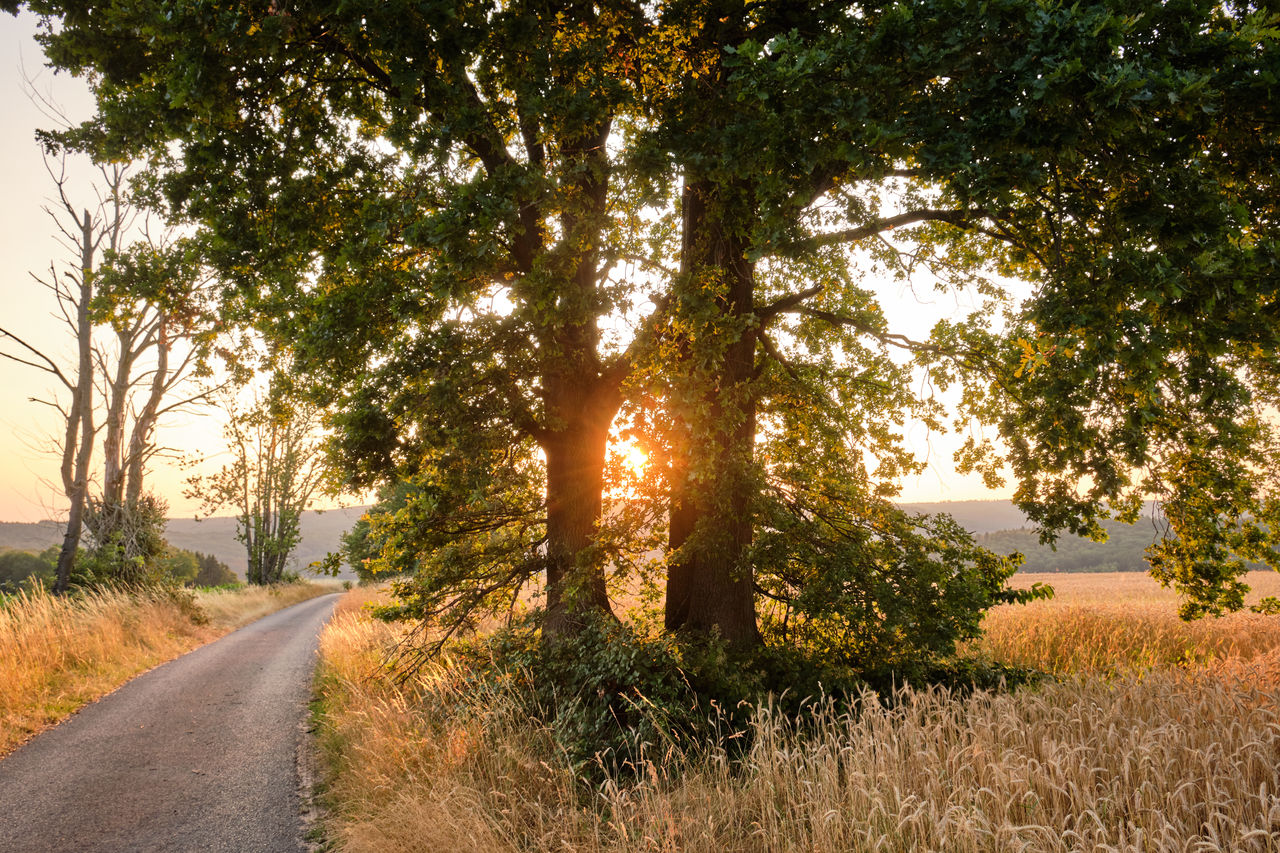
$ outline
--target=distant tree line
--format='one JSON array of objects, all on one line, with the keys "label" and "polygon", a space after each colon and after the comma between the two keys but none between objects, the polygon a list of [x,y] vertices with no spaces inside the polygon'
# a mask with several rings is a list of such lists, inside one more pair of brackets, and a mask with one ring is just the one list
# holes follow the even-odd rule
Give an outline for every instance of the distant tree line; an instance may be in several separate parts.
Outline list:
[{"label": "distant tree line", "polygon": [[[1081,537],[1063,536],[1052,545],[1041,544],[1037,531],[1027,528],[1002,530],[978,535],[977,540],[981,546],[999,554],[1022,553],[1024,560],[1020,572],[1144,572],[1150,569],[1146,551],[1163,535],[1149,520],[1141,520],[1136,524],[1130,525],[1115,521],[1103,522],[1102,527],[1108,536],[1104,542]],[[1246,563],[1248,570],[1259,570],[1266,567],[1260,563]]]},{"label": "distant tree line", "polygon": [[[239,584],[241,579],[228,566],[213,555],[165,546],[163,553],[155,559],[151,579],[158,582],[181,585],[189,588],[221,586]],[[38,552],[27,550],[0,550],[0,594],[14,594],[23,590],[30,591],[37,586],[50,587],[56,582],[60,546],[54,545]],[[80,549],[71,569],[71,579],[75,585],[82,586],[104,581],[96,575],[97,562],[95,553]]]}]

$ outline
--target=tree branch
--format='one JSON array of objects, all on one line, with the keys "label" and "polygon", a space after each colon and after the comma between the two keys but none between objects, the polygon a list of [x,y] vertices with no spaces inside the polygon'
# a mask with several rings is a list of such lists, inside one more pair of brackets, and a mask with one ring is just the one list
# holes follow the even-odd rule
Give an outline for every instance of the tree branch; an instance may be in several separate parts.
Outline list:
[{"label": "tree branch", "polygon": [[763,321],[769,320],[781,313],[785,313],[793,310],[806,300],[824,291],[825,285],[819,284],[805,290],[785,296],[767,306],[755,309],[754,313]]},{"label": "tree branch", "polygon": [[762,329],[757,334],[758,339],[766,353],[781,365],[794,380],[800,381],[799,375],[792,364],[782,355],[767,333]]},{"label": "tree branch", "polygon": [[40,359],[44,364],[28,361],[12,354],[0,351],[0,356],[25,365],[31,366],[49,373],[55,376],[69,389],[73,389],[73,386],[54,361],[42,352],[18,336],[0,327],[0,337],[7,337],[13,340],[29,352]]},{"label": "tree branch", "polygon": [[968,211],[922,209],[905,212],[894,216],[882,218],[867,224],[834,232],[820,234],[779,247],[779,254],[792,255],[826,246],[860,241],[898,227],[926,222],[943,222],[963,228],[971,227],[972,217],[978,212]]}]

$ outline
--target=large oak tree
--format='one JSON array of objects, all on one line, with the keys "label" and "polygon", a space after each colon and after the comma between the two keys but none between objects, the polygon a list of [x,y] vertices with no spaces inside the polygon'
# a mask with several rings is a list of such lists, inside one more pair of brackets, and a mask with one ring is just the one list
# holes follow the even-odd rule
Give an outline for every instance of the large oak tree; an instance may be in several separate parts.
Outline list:
[{"label": "large oak tree", "polygon": [[[676,422],[703,419],[674,469],[671,544],[679,547],[668,586],[667,625],[717,626],[734,641],[752,641],[752,592],[771,585],[752,534],[779,534],[764,482],[780,480],[772,504],[810,521],[820,513],[797,498],[809,488],[781,469],[788,443],[775,443],[761,459],[764,409],[776,420],[789,399],[830,416],[839,408],[793,390],[806,357],[780,355],[778,326],[807,344],[810,368],[835,346],[855,365],[859,345],[910,351],[938,383],[963,382],[967,411],[999,426],[1009,445],[1019,504],[1046,529],[1091,533],[1108,512],[1133,520],[1145,496],[1159,499],[1168,527],[1151,552],[1157,576],[1188,594],[1188,614],[1240,606],[1242,555],[1276,563],[1274,403],[1277,324],[1273,204],[1276,128],[1267,95],[1276,82],[1275,16],[1243,5],[986,3],[777,5],[724,2],[666,6],[689,36],[674,47],[690,70],[658,104],[657,130],[684,177],[684,304],[718,343],[697,357],[701,394],[673,394]],[[844,288],[830,287],[819,249],[887,237],[959,283],[991,288],[993,272],[1034,281],[1036,295],[1010,314],[1003,331],[981,316],[936,327],[931,340],[913,341],[889,330],[877,305],[842,273]],[[888,422],[911,406],[900,375],[867,369],[862,399],[883,405],[868,418],[852,406],[835,435],[869,446],[867,422]],[[826,486],[824,500],[843,492],[865,520],[886,514],[866,489]],[[811,270],[779,288],[759,281],[761,269],[808,261]],[[813,419],[791,416],[790,445],[812,434]],[[834,401],[849,392],[828,370],[817,384]],[[827,443],[820,466],[844,471],[838,444]],[[975,444],[965,452],[969,466],[993,462],[991,449]],[[793,379],[770,391],[769,363]],[[835,223],[814,213],[842,206]],[[897,399],[882,391],[885,382],[899,384]]]},{"label": "large oak tree", "polygon": [[39,7],[64,14],[64,29],[47,39],[53,61],[96,73],[101,116],[83,135],[172,158],[163,183],[179,214],[202,224],[211,257],[228,277],[225,309],[251,317],[274,341],[287,342],[310,394],[338,411],[339,453],[354,487],[403,476],[431,481],[418,503],[416,548],[442,550],[436,572],[418,577],[418,593],[462,614],[545,570],[549,631],[572,628],[576,611],[609,611],[601,559],[592,546],[601,518],[606,443],[630,360],[625,349],[602,338],[601,318],[628,310],[634,294],[612,280],[636,239],[626,230],[641,206],[617,156],[643,19],[634,7],[533,2],[496,7],[483,3],[324,5],[274,3],[158,9],[140,6]]}]

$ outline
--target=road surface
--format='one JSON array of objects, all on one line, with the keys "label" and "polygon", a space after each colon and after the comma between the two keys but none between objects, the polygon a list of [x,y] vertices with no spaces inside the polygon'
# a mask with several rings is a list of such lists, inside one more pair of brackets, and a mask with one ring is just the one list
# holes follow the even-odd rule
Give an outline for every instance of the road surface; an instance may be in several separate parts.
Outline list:
[{"label": "road surface", "polygon": [[182,851],[250,853],[303,850],[297,760],[301,723],[305,718],[318,632],[331,613],[337,596],[329,594],[277,612],[141,676],[0,760],[0,853]]}]

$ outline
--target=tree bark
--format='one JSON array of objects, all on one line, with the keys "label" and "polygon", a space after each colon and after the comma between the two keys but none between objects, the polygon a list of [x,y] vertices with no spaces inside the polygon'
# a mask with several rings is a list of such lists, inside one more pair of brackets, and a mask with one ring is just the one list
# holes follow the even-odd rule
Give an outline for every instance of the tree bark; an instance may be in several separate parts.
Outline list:
[{"label": "tree bark", "polygon": [[151,386],[146,402],[135,420],[126,457],[126,475],[125,504],[132,507],[137,505],[142,495],[147,458],[152,448],[152,439],[157,423],[160,403],[168,387],[169,377],[169,353],[171,345],[167,318],[162,314],[158,317],[155,331],[157,363],[153,374]]},{"label": "tree bark", "polygon": [[572,270],[562,285],[557,307],[561,317],[548,329],[543,350],[550,354],[543,370],[543,400],[547,417],[541,443],[546,458],[547,538],[547,611],[543,627],[544,636],[551,638],[575,633],[590,614],[614,617],[609,603],[603,557],[595,548],[602,519],[604,472],[610,426],[621,404],[620,380],[604,369],[599,350],[599,242],[606,215],[610,175],[607,146],[613,119],[605,118],[580,137],[562,140],[564,159],[576,166],[570,199],[558,213],[565,244],[576,247]]},{"label": "tree bark", "polygon": [[551,637],[571,634],[582,625],[584,616],[591,613],[612,616],[601,555],[592,551],[602,518],[602,495],[608,432],[613,413],[586,399],[586,409],[573,425],[555,434],[544,443],[547,465],[547,610],[543,633]]},{"label": "tree bark", "polygon": [[57,565],[55,592],[62,594],[69,590],[71,573],[79,545],[87,496],[89,469],[94,441],[93,412],[92,327],[89,314],[93,293],[93,264],[95,248],[93,221],[89,211],[85,210],[79,222],[81,233],[81,265],[77,311],[77,332],[78,352],[77,375],[65,433],[61,471],[64,489],[69,502],[68,521]]},{"label": "tree bark", "polygon": [[117,339],[120,352],[114,378],[108,383],[107,396],[107,409],[104,422],[105,430],[103,443],[104,471],[102,502],[105,508],[115,509],[120,507],[124,501],[126,468],[124,455],[128,397],[135,350],[131,329],[117,330]]},{"label": "tree bark", "polygon": [[713,278],[719,281],[718,305],[740,334],[726,345],[720,364],[704,390],[710,422],[683,416],[684,458],[674,461],[668,540],[673,560],[669,572],[665,616],[666,629],[707,635],[716,633],[732,647],[745,650],[761,642],[755,616],[754,575],[745,553],[752,542],[752,477],[756,402],[749,387],[754,375],[756,332],[753,320],[754,266],[746,257],[746,239],[729,224],[730,204],[709,181],[688,181],[682,199],[683,228],[682,271],[695,288]]}]

